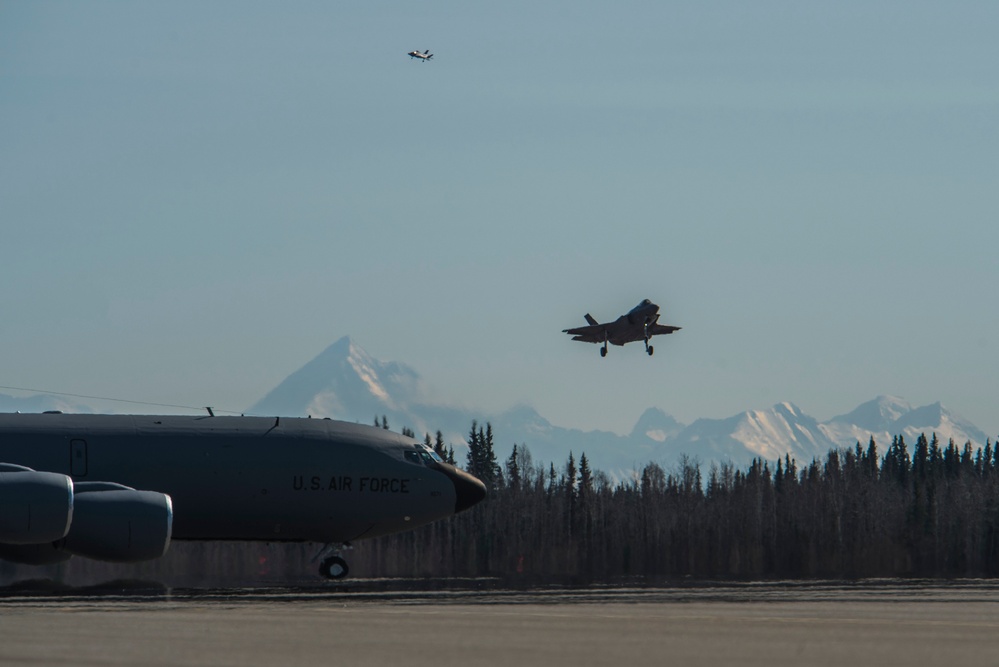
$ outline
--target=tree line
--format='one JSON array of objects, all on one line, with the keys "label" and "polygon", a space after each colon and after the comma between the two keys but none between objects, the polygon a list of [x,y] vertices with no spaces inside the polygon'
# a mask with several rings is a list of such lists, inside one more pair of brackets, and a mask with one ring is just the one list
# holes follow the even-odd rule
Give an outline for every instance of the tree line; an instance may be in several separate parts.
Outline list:
[{"label": "tree line", "polygon": [[920,435],[911,450],[901,434],[881,453],[873,437],[865,446],[830,450],[824,459],[801,464],[788,456],[774,462],[757,459],[746,469],[715,463],[706,471],[688,457],[671,469],[650,462],[630,479],[614,482],[603,472],[591,470],[585,454],[570,455],[563,465],[534,463],[527,447],[516,444],[503,465],[496,464],[491,426],[479,430],[473,422],[465,468],[488,484],[489,493],[485,502],[447,521],[357,546],[365,569],[401,576],[520,576],[525,578],[602,580],[624,577],[767,578],[954,577],[999,575],[999,447],[988,441],[983,449]]}]

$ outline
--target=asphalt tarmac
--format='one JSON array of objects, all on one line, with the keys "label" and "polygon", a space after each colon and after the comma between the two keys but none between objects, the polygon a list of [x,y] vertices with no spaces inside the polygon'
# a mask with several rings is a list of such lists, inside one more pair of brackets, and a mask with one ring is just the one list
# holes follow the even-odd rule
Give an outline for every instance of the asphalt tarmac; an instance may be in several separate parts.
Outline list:
[{"label": "asphalt tarmac", "polygon": [[285,588],[182,590],[121,583],[93,589],[56,589],[26,585],[0,588],[0,665],[398,665],[402,666],[489,665],[813,665],[999,665],[999,584],[991,582],[892,582],[851,584],[803,583],[702,585],[653,588],[546,588],[515,591],[473,581],[434,591],[388,582]]}]

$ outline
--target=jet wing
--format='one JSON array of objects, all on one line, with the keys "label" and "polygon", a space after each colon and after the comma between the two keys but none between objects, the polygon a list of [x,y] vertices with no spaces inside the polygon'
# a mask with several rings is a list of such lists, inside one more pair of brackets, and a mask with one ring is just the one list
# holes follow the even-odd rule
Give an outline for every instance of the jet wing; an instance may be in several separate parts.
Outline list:
[{"label": "jet wing", "polygon": [[681,329],[682,327],[667,325],[654,324],[649,327],[649,332],[650,336],[665,334],[670,334]]},{"label": "jet wing", "polygon": [[607,335],[605,325],[591,325],[563,330],[563,332],[573,336],[572,340],[596,343],[603,343]]}]

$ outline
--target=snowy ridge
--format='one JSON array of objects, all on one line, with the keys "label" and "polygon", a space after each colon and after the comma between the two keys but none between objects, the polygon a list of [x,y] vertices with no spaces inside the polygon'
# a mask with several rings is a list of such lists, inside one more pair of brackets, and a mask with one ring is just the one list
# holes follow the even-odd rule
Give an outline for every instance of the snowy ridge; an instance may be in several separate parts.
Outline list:
[{"label": "snowy ridge", "polygon": [[705,419],[698,420],[665,443],[662,451],[665,458],[676,458],[685,454],[689,459],[702,463],[729,461],[740,467],[748,465],[755,457],[773,461],[788,455],[798,460],[810,461],[838,445],[826,437],[815,419],[805,414],[793,403],[783,402],[768,410],[751,410],[729,418],[717,420]]},{"label": "snowy ridge", "polygon": [[833,418],[820,426],[826,436],[841,446],[848,446],[857,442],[865,444],[873,437],[883,453],[895,435],[902,435],[910,445],[923,433],[929,437],[934,433],[944,445],[951,439],[960,446],[969,441],[976,446],[985,446],[988,436],[973,424],[944,407],[939,402],[914,409],[899,397],[881,396],[863,404],[850,413]]},{"label": "snowy ridge", "polygon": [[913,410],[912,405],[900,398],[892,396],[880,396],[875,399],[862,404],[849,413],[835,417],[826,423],[839,423],[850,424],[862,430],[872,432],[881,432],[888,431],[896,421]]},{"label": "snowy ridge", "polygon": [[776,405],[770,410],[756,410],[745,413],[746,418],[732,436],[743,443],[745,447],[759,457],[770,460],[782,457],[789,452],[802,458],[824,453],[836,445],[821,432],[816,420],[806,415],[796,406],[787,402]]},{"label": "snowy ridge", "polygon": [[395,431],[408,426],[419,436],[441,430],[449,443],[460,449],[473,419],[481,426],[490,421],[497,436],[497,455],[504,458],[515,443],[527,446],[536,462],[564,463],[571,451],[577,458],[585,452],[593,467],[618,478],[653,461],[671,470],[683,456],[704,466],[725,460],[741,467],[758,458],[773,461],[788,455],[801,462],[824,457],[830,449],[854,446],[858,441],[865,444],[873,436],[884,451],[894,435],[900,434],[913,443],[920,433],[936,434],[941,441],[970,442],[983,446],[987,438],[980,430],[937,403],[916,409],[899,397],[882,396],[861,405],[851,412],[821,423],[790,402],[782,402],[768,409],[754,409],[723,419],[700,419],[686,426],[657,407],[645,410],[628,436],[602,431],[585,431],[553,425],[528,404],[495,415],[431,403],[418,374],[405,364],[375,360],[346,336],[286,379],[250,410],[255,414],[313,415],[370,423],[376,415],[386,415]]}]

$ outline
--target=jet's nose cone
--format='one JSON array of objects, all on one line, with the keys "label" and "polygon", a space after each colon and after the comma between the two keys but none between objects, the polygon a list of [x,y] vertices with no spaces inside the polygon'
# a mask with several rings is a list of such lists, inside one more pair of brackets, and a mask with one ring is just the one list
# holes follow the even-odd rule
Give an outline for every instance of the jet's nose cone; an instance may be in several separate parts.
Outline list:
[{"label": "jet's nose cone", "polygon": [[470,474],[460,469],[452,467],[448,474],[455,487],[456,496],[455,513],[461,512],[469,508],[482,501],[486,495],[486,489],[484,483]]}]

